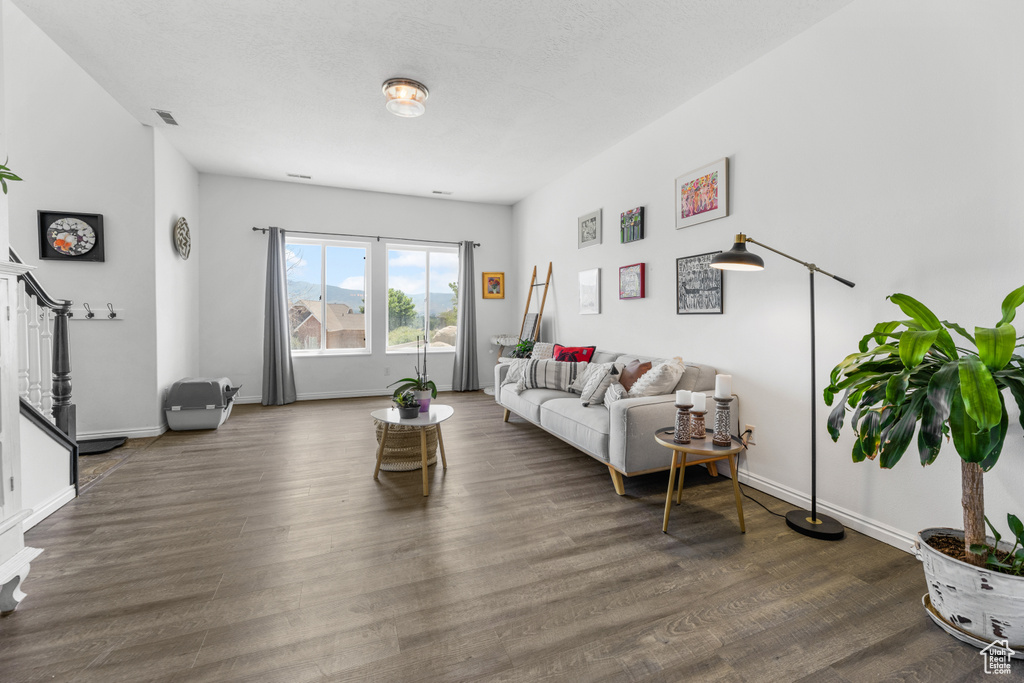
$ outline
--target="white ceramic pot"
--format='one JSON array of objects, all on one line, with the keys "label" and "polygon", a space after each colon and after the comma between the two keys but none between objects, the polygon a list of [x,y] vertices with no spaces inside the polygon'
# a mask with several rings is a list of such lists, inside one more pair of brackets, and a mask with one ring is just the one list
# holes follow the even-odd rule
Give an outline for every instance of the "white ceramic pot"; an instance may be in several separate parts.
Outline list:
[{"label": "white ceramic pot", "polygon": [[[1017,652],[1015,659],[1024,655],[1024,577],[1013,576],[974,566],[941,553],[927,544],[927,539],[937,535],[951,535],[963,541],[964,531],[947,528],[931,528],[920,531],[912,549],[918,559],[922,561],[928,588],[928,595],[931,605],[947,624],[937,623],[953,635],[982,648],[997,640],[1007,640],[1009,646]],[[1012,546],[1002,541],[1000,548],[1009,552]],[[994,538],[989,537],[986,542],[990,545],[994,543]],[[964,637],[962,631],[974,638]]]},{"label": "white ceramic pot", "polygon": [[429,411],[429,405],[432,397],[432,393],[429,389],[425,391],[417,391],[415,393],[420,405],[419,412],[426,413]]}]

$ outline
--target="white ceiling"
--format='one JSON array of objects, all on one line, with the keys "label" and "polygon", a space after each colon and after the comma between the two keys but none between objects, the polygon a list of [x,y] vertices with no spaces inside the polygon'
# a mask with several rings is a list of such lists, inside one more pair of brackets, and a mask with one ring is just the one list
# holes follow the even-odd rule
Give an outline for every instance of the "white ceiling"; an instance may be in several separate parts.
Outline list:
[{"label": "white ceiling", "polygon": [[[140,122],[158,127],[199,171],[280,180],[290,173],[311,175],[313,184],[428,196],[435,190],[452,191],[451,199],[511,204],[631,134],[848,4],[850,0],[14,0],[17,5]],[[421,80],[430,90],[425,116],[403,120],[385,111],[381,83],[398,76]],[[170,110],[181,126],[166,126],[151,109]]]}]

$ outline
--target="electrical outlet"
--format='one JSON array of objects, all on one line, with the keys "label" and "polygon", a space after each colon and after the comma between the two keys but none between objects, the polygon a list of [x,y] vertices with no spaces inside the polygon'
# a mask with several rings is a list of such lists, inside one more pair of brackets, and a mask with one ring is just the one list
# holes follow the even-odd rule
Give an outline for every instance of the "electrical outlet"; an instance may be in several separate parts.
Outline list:
[{"label": "electrical outlet", "polygon": [[384,376],[390,376],[390,367],[386,366],[384,368]]},{"label": "electrical outlet", "polygon": [[747,443],[750,445],[756,445],[755,437],[756,435],[756,426],[748,424],[745,427],[745,432],[750,432],[746,437]]}]

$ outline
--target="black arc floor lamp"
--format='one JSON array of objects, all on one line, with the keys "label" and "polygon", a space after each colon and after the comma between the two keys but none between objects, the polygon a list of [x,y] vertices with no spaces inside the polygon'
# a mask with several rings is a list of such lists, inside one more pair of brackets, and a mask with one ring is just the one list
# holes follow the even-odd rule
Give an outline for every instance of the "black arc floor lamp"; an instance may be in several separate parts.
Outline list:
[{"label": "black arc floor lamp", "polygon": [[716,256],[709,266],[723,270],[737,270],[746,271],[763,270],[764,262],[760,257],[747,251],[746,243],[756,244],[806,267],[809,271],[810,296],[811,372],[811,512],[799,509],[786,513],[786,520],[789,527],[800,533],[813,538],[824,540],[838,540],[844,537],[845,529],[837,520],[817,513],[816,492],[816,405],[817,401],[815,377],[815,328],[814,273],[818,272],[834,279],[851,288],[855,286],[853,282],[824,271],[813,264],[802,261],[762,243],[756,241],[741,233],[736,236],[733,248]]}]

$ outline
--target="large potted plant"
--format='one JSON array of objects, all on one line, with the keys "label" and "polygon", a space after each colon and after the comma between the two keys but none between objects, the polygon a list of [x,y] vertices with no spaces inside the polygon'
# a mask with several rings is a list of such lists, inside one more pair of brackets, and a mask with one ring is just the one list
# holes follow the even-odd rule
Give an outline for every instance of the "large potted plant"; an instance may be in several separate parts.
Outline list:
[{"label": "large potted plant", "polygon": [[[840,393],[842,397],[828,418],[828,430],[834,441],[838,439],[847,411],[851,411],[850,427],[856,436],[852,451],[854,462],[877,459],[882,468],[893,468],[909,448],[917,429],[916,447],[922,465],[931,465],[950,436],[960,458],[964,530],[928,529],[919,532],[915,548],[924,565],[933,615],[941,615],[947,631],[976,644],[1008,639],[1010,646],[1024,644],[1024,577],[1019,576],[1024,550],[1000,542],[998,536],[986,537],[982,474],[993,469],[1001,454],[1009,423],[1004,397],[1007,389],[1021,409],[1020,424],[1024,428],[1024,359],[1017,352],[1019,341],[1012,323],[1018,307],[1024,302],[1024,286],[1008,294],[1002,304],[1002,316],[995,327],[975,327],[973,336],[960,325],[941,320],[922,303],[902,293],[888,297],[911,319],[879,323],[861,339],[858,352],[848,356],[833,369],[824,397],[829,406]],[[1008,523],[1018,541],[1024,537],[1018,518],[1009,514]],[[968,342],[964,347],[954,343],[951,331]]]},{"label": "large potted plant", "polygon": [[416,392],[420,412],[428,412],[431,398],[436,398],[437,391],[436,384],[430,380],[426,373],[427,367],[427,346],[424,342],[423,353],[423,370],[420,372],[420,337],[417,335],[417,351],[415,371],[415,376],[400,379],[388,386],[400,385],[393,391],[396,397],[401,393],[408,390]]}]

